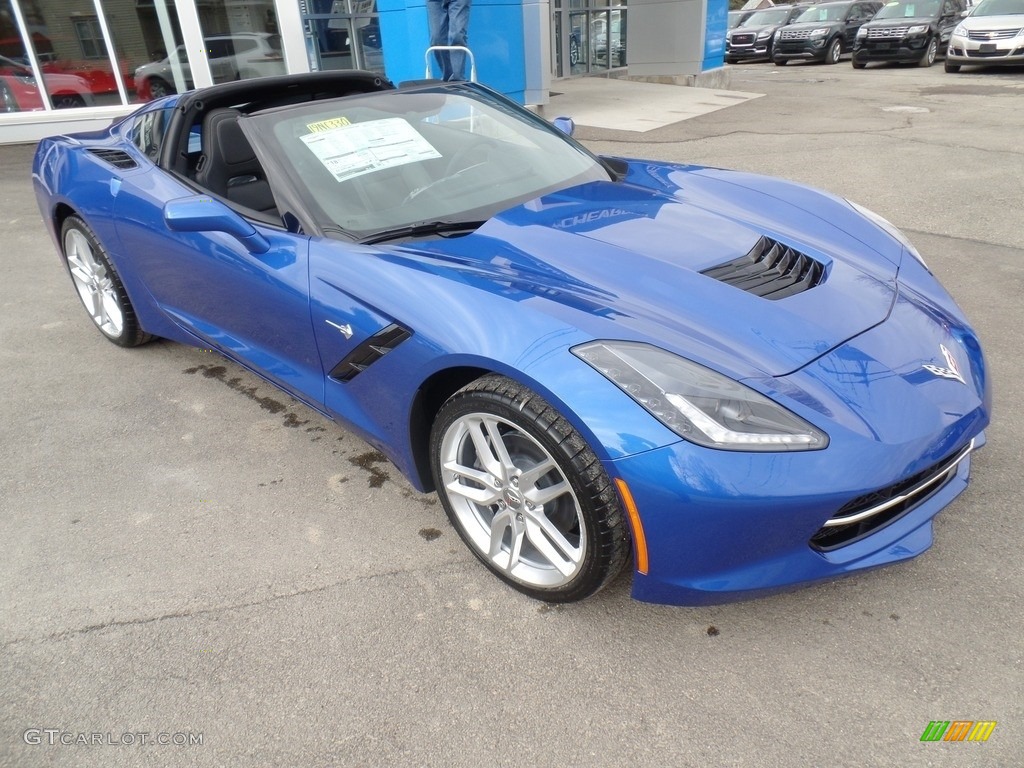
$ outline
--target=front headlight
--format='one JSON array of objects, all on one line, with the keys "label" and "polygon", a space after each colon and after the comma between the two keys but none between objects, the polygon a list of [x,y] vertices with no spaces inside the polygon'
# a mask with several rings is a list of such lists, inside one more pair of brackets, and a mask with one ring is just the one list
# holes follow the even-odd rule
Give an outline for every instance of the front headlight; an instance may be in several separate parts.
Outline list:
[{"label": "front headlight", "polygon": [[775,30],[771,29],[766,29],[758,33],[757,38],[758,40],[762,40],[766,39],[770,37],[774,34]]},{"label": "front headlight", "polygon": [[909,36],[917,35],[926,33],[928,30],[928,25],[916,25],[908,28],[906,34]]},{"label": "front headlight", "polygon": [[813,30],[810,35],[811,38],[818,38],[826,36],[829,32],[831,28],[825,27]]},{"label": "front headlight", "polygon": [[571,351],[615,384],[663,424],[684,439],[709,448],[742,451],[791,451],[824,449],[828,444],[828,437],[806,421],[754,390],[705,367],[648,344],[622,341],[595,341],[575,347]]},{"label": "front headlight", "polygon": [[882,216],[869,209],[849,200],[846,201],[857,211],[885,231],[904,247],[922,266],[930,272],[930,270],[923,258],[905,235],[894,225]]},{"label": "front headlight", "polygon": [[[963,24],[960,24],[954,28],[953,35],[963,37],[967,37],[967,30]],[[1024,28],[1022,28],[1022,33],[1024,33]]]},{"label": "front headlight", "polygon": [[867,38],[868,32],[867,28],[862,27],[857,30],[856,38],[859,40]]}]

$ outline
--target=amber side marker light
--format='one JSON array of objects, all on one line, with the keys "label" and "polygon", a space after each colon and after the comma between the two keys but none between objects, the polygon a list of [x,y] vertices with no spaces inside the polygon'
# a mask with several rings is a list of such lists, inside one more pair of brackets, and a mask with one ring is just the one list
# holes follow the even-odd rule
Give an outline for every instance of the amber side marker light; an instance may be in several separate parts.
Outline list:
[{"label": "amber side marker light", "polygon": [[626,509],[632,528],[637,570],[640,574],[648,575],[648,556],[645,535],[637,508],[627,484],[624,480],[616,478],[615,482]]}]

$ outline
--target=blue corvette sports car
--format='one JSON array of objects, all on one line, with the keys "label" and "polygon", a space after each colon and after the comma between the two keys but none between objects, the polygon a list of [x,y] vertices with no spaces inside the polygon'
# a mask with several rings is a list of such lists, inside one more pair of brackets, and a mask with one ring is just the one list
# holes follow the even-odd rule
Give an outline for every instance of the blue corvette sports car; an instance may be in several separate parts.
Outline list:
[{"label": "blue corvette sports car", "polygon": [[89,316],[108,340],[128,348],[158,337],[214,349],[358,434],[387,455],[418,490],[437,492],[452,524],[473,553],[499,578],[541,601],[575,601],[594,593],[631,563],[635,598],[672,604],[703,604],[741,598],[912,558],[931,545],[933,517],[967,487],[972,450],[983,444],[991,398],[981,347],[965,317],[902,234],[879,216],[845,200],[786,181],[712,168],[594,156],[556,127],[484,87],[469,83],[421,83],[397,88],[368,72],[284,76],[231,83],[156,100],[100,132],[49,138],[39,144],[32,172],[41,212]]}]

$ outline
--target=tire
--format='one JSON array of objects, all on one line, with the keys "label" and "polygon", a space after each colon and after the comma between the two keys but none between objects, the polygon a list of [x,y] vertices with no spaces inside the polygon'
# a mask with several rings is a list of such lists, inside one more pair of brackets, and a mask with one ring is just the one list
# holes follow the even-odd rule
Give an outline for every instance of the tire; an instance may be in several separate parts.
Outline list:
[{"label": "tire", "polygon": [[859,62],[855,58],[851,61],[853,69],[864,69],[866,66],[866,62]]},{"label": "tire", "polygon": [[532,598],[550,602],[572,602],[588,597],[613,580],[630,558],[630,538],[619,497],[597,457],[570,423],[536,393],[504,376],[488,375],[471,383],[451,397],[440,410],[432,428],[430,446],[431,467],[436,488],[449,520],[475,556],[503,581]]},{"label": "tire", "polygon": [[960,72],[961,65],[952,63],[947,59],[944,63],[944,68],[945,72],[950,73],[956,73]]},{"label": "tire", "polygon": [[837,37],[831,44],[826,55],[825,63],[831,65],[837,64],[840,62],[842,54],[842,41]]},{"label": "tire", "polygon": [[80,108],[86,106],[83,97],[77,94],[71,94],[65,93],[63,94],[54,94],[51,98],[54,109]]},{"label": "tire", "polygon": [[924,54],[923,55],[918,64],[921,67],[931,67],[934,63],[936,59],[938,47],[938,40],[933,36],[929,41]]},{"label": "tire", "polygon": [[728,57],[725,59],[726,63],[734,65],[738,63],[738,59],[732,58],[728,58]]},{"label": "tire", "polygon": [[158,99],[176,92],[174,88],[166,81],[159,77],[152,77],[148,82],[148,88],[151,99]]},{"label": "tire", "polygon": [[774,59],[773,61],[776,66],[780,66],[781,67],[786,66],[787,62],[787,60],[783,59]]},{"label": "tire", "polygon": [[574,38],[570,38],[569,47],[569,60],[570,66],[575,66],[579,64],[580,60],[580,47],[578,42]]},{"label": "tire", "polygon": [[87,224],[77,216],[70,216],[64,222],[61,232],[61,241],[65,263],[84,307],[102,334],[113,343],[122,347],[134,347],[150,341],[153,337],[142,330],[137,320],[136,314],[122,283],[105,250]]}]

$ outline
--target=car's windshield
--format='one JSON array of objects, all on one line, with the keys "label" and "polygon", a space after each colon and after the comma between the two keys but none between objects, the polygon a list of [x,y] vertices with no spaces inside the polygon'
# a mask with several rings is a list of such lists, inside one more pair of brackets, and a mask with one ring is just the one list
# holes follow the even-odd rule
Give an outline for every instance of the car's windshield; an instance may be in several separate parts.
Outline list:
[{"label": "car's windshield", "polygon": [[845,4],[831,4],[812,7],[803,12],[796,18],[795,23],[808,22],[821,22],[842,20],[850,5]]},{"label": "car's windshield", "polygon": [[790,10],[787,6],[787,8],[778,8],[759,11],[753,14],[744,22],[739,26],[746,27],[752,27],[778,25],[786,23]]},{"label": "car's windshield", "polygon": [[254,145],[262,145],[279,161],[325,231],[340,230],[358,238],[423,222],[483,220],[506,208],[551,191],[587,181],[611,178],[601,163],[540,118],[470,83],[378,93],[284,108],[253,115],[241,122]]},{"label": "car's windshield", "polygon": [[982,0],[974,9],[971,15],[974,17],[1024,14],[1024,0]]},{"label": "car's windshield", "polygon": [[934,17],[939,9],[941,0],[894,0],[885,4],[874,17],[874,19],[890,19],[924,17]]}]

